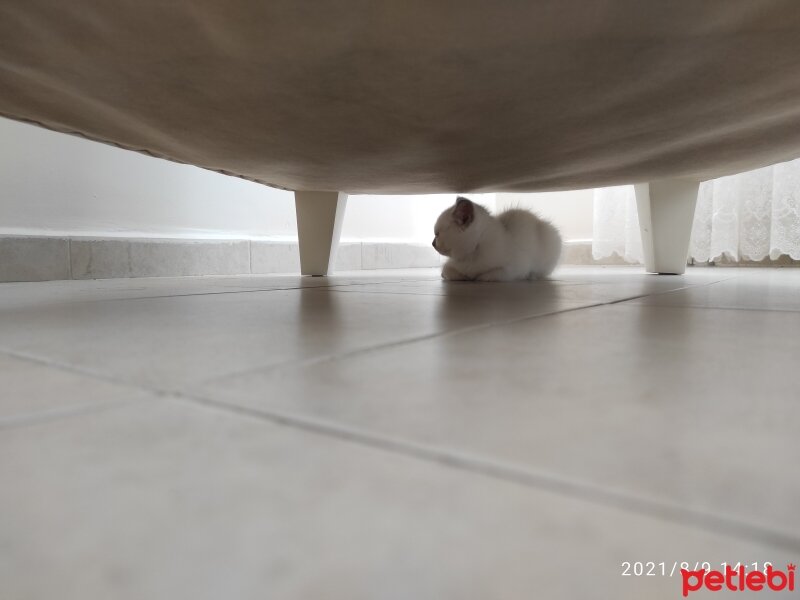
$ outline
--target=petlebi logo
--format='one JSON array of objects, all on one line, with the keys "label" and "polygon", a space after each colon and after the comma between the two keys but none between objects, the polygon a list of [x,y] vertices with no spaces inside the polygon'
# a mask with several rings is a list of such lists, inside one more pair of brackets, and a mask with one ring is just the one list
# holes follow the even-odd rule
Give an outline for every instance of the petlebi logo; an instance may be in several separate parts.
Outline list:
[{"label": "petlebi logo", "polygon": [[689,593],[705,589],[711,591],[774,591],[795,591],[795,564],[787,564],[786,571],[776,569],[768,563],[764,570],[754,570],[748,571],[744,565],[739,565],[737,569],[729,565],[725,565],[725,571],[700,569],[694,571],[681,568],[683,597],[687,597]]}]

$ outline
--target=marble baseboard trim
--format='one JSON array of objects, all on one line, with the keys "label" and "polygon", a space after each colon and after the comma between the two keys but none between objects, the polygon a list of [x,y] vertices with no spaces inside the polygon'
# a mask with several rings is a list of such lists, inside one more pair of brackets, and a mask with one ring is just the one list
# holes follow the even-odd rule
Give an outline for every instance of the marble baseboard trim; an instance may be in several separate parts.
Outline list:
[{"label": "marble baseboard trim", "polygon": [[[643,263],[629,262],[615,254],[609,257],[595,260],[592,255],[591,241],[565,242],[561,263],[568,265],[598,265],[611,266],[640,265]],[[794,259],[787,255],[782,255],[776,259],[766,258],[760,261],[743,258],[736,260],[724,256],[714,261],[704,262],[688,261],[688,266],[701,267],[800,267],[800,260]]]},{"label": "marble baseboard trim", "polygon": [[69,239],[65,237],[0,236],[0,282],[15,281],[41,281],[71,279],[69,245]]},{"label": "marble baseboard trim", "polygon": [[[0,282],[183,276],[300,273],[298,244],[291,241],[154,238],[15,236],[0,236]],[[424,267],[437,267],[440,263],[440,256],[428,245],[389,241],[385,242],[344,242],[340,244],[335,265],[337,271]]]}]

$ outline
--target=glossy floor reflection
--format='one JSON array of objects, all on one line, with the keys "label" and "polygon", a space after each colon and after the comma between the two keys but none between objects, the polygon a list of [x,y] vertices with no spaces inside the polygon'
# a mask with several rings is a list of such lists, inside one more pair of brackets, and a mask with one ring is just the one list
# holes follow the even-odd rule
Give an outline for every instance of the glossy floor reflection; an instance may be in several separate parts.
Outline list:
[{"label": "glossy floor reflection", "polygon": [[800,556],[800,476],[795,461],[800,452],[800,377],[795,366],[800,347],[800,269],[696,268],[679,277],[645,275],[637,268],[561,268],[551,281],[508,284],[444,283],[430,270],[347,273],[325,279],[276,276],[54,282],[0,285],[0,505],[0,580],[11,598],[533,598],[674,598],[680,595],[680,576],[622,577],[622,561],[796,562]]}]

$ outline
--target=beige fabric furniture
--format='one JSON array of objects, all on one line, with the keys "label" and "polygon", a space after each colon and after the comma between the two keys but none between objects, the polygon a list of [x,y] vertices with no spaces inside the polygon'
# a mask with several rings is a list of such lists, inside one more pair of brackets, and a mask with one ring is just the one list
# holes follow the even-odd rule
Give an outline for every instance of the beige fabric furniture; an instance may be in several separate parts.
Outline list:
[{"label": "beige fabric furniture", "polygon": [[549,190],[636,183],[650,271],[682,272],[694,202],[691,191],[698,181],[800,156],[800,8],[796,0],[506,0],[116,0],[9,0],[0,4],[0,115],[300,192],[298,206],[304,273],[326,273],[347,193],[409,193]]}]

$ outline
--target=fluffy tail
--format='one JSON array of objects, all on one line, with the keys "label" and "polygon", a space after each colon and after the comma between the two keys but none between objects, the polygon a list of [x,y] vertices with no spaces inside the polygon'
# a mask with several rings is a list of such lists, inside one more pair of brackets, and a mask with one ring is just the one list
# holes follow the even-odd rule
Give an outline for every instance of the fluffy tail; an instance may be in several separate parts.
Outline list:
[{"label": "fluffy tail", "polygon": [[545,259],[542,263],[543,268],[540,277],[545,277],[551,274],[558,264],[561,257],[563,246],[563,241],[557,228],[547,221],[542,221],[542,232],[543,248]]}]

